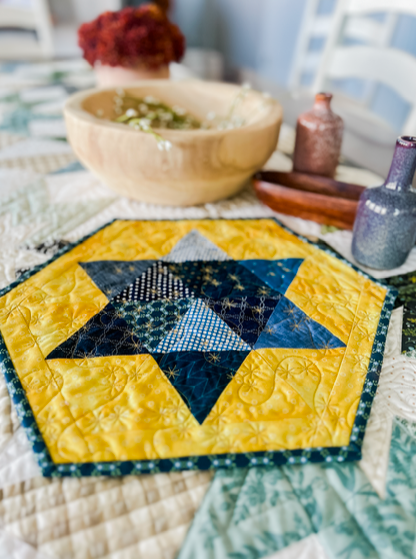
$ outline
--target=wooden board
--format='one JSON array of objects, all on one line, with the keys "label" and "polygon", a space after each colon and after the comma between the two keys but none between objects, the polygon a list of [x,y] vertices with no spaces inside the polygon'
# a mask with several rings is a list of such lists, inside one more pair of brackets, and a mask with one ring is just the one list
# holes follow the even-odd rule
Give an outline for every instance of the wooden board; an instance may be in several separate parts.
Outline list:
[{"label": "wooden board", "polygon": [[321,224],[329,225],[352,230],[359,201],[320,194],[312,192],[307,192],[292,188],[265,182],[255,179],[254,184],[255,192],[259,199],[275,211],[286,214],[314,221]]},{"label": "wooden board", "polygon": [[338,181],[327,177],[297,172],[262,171],[256,174],[256,179],[266,182],[300,190],[306,191],[333,197],[349,199],[354,200],[358,200],[365,189],[365,187],[355,184]]}]

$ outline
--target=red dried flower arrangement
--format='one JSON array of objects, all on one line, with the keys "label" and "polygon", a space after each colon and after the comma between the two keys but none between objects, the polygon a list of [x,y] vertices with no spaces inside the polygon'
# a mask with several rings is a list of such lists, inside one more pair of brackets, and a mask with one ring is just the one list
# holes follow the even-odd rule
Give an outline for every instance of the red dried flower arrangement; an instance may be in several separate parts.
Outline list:
[{"label": "red dried flower arrangement", "polygon": [[185,39],[179,28],[169,21],[168,17],[162,9],[154,4],[146,4],[138,8],[128,7],[116,12],[105,12],[92,21],[81,25],[78,31],[78,44],[84,52],[84,58],[93,66],[98,62],[105,65],[133,68],[140,66],[155,69],[181,59],[185,49]]}]

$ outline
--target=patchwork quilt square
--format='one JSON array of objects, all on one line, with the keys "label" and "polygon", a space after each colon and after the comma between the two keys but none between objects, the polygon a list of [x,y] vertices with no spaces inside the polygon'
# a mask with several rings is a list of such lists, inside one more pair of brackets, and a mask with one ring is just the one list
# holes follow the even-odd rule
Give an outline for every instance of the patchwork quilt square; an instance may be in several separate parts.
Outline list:
[{"label": "patchwork quilt square", "polygon": [[378,381],[395,290],[374,280],[335,255],[290,232],[273,219],[240,220],[114,221],[75,244],[65,247],[46,264],[27,272],[0,294],[1,367],[21,419],[45,476],[116,475],[180,470],[360,459],[362,440]]}]

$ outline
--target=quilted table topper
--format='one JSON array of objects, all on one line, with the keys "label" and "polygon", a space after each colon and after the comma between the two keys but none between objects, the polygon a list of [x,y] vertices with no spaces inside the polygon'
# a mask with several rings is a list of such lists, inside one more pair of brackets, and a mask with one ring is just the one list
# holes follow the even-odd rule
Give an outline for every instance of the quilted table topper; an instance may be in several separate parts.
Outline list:
[{"label": "quilted table topper", "polygon": [[284,229],[274,219],[242,220],[116,221],[61,251],[45,265],[29,271],[0,294],[1,363],[10,391],[44,475],[115,475],[176,470],[359,459],[365,427],[377,385],[391,310],[395,299],[395,290],[377,283],[341,259]]}]

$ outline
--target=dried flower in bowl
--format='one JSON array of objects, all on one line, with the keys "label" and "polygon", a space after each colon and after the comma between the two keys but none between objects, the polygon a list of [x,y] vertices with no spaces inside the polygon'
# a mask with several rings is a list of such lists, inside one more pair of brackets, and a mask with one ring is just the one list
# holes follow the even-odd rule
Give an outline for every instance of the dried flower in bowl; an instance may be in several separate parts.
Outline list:
[{"label": "dried flower in bowl", "polygon": [[114,111],[116,115],[115,122],[126,124],[137,130],[151,134],[155,138],[159,150],[164,151],[169,151],[172,146],[171,142],[165,139],[153,129],[157,128],[176,130],[189,130],[201,128],[201,124],[196,118],[189,114],[182,108],[177,106],[171,107],[152,96],[147,96],[143,98],[134,97],[125,93],[123,89],[117,89],[114,99]]},{"label": "dried flower in bowl", "polygon": [[140,120],[145,120],[151,128],[182,130],[189,130],[201,128],[201,123],[193,116],[181,107],[175,106],[171,107],[165,103],[154,97],[149,96],[142,98],[135,97],[125,94],[122,90],[118,90],[118,94],[114,98],[115,105],[114,110],[117,116],[114,121],[131,125]]},{"label": "dried flower in bowl", "polygon": [[[225,116],[218,115],[212,111],[208,112],[205,121],[201,122],[183,108],[176,105],[172,107],[152,96],[140,98],[127,94],[122,88],[118,88],[114,97],[114,110],[115,116],[114,121],[131,126],[136,129],[153,135],[157,142],[159,150],[168,151],[173,146],[153,129],[188,130],[194,130],[198,129],[207,130],[228,130],[240,128],[246,124],[246,119],[237,113],[241,104],[251,92],[251,84],[245,83],[236,93]],[[258,109],[263,109],[271,97],[263,93],[263,97]],[[96,113],[100,118],[103,114],[103,110]]]}]

